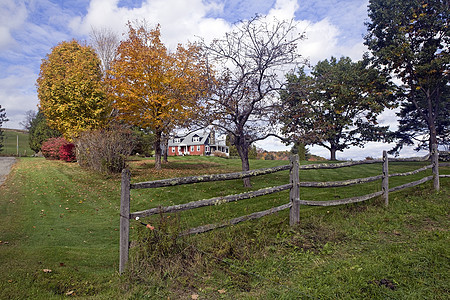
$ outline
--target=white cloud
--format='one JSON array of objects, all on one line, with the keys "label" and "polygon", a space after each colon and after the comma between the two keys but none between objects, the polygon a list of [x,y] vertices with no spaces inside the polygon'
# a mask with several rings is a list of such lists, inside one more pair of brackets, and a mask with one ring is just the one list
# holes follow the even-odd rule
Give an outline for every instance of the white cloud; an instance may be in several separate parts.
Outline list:
[{"label": "white cloud", "polygon": [[12,128],[20,128],[19,123],[24,119],[26,110],[37,110],[36,103],[37,105],[37,96],[35,90],[35,86],[36,76],[29,67],[19,66],[17,67],[11,67],[4,71],[9,75],[0,79],[0,98],[2,103],[0,103],[5,110],[7,117],[10,121],[3,125],[3,127]]},{"label": "white cloud", "polygon": [[125,26],[128,21],[141,20],[145,19],[150,25],[154,26],[157,24],[161,24],[162,40],[174,49],[177,44],[195,40],[197,36],[201,36],[207,41],[212,39],[214,35],[222,35],[229,29],[229,25],[222,19],[213,19],[205,16],[210,12],[220,10],[221,6],[214,3],[205,3],[200,0],[189,1],[179,0],[161,0],[147,1],[143,2],[141,7],[135,8],[118,7],[118,1],[96,0],[92,0],[89,6],[87,16],[73,18],[70,23],[70,27],[74,32],[78,32],[87,35],[90,31],[92,27],[109,27],[119,33],[124,33],[126,30]]},{"label": "white cloud", "polygon": [[296,0],[277,0],[273,8],[269,11],[268,16],[269,17],[274,17],[279,20],[289,20],[294,18],[294,15],[297,10],[299,6]]},{"label": "white cloud", "polygon": [[339,32],[338,28],[331,24],[328,19],[324,19],[315,23],[308,21],[300,21],[298,25],[299,29],[305,31],[306,38],[299,46],[299,51],[302,56],[309,59],[310,63],[315,64],[320,60],[328,58],[336,52],[337,43],[337,39]]},{"label": "white cloud", "polygon": [[0,50],[5,50],[16,44],[16,42],[11,33],[12,31],[20,28],[24,23],[27,17],[27,11],[25,6],[23,2],[16,3],[15,1],[11,0],[2,0],[0,3],[0,16],[1,14],[0,23]]}]

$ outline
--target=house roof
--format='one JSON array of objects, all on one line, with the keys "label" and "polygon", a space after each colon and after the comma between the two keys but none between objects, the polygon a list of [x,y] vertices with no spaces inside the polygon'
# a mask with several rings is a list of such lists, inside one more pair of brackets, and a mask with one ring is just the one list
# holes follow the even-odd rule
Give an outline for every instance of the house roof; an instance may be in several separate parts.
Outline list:
[{"label": "house roof", "polygon": [[[201,133],[193,132],[195,133],[190,133],[189,135],[182,137],[178,137],[178,136],[169,140],[168,146],[181,146],[200,145],[207,144],[207,141],[209,137],[209,133]],[[198,141],[193,142],[194,137],[199,137]],[[177,144],[175,141],[177,138],[181,140]]]}]

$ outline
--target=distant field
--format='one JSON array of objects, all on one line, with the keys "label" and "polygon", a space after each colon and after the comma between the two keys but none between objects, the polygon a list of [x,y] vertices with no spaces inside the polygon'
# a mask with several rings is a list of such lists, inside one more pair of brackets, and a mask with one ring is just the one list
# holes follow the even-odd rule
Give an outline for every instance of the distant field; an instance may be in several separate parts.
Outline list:
[{"label": "distant field", "polygon": [[4,156],[6,155],[17,156],[17,136],[18,138],[19,144],[18,155],[21,156],[30,156],[34,154],[34,153],[29,146],[28,132],[23,130],[7,129],[3,128],[4,134],[3,150],[0,153],[0,155]]}]

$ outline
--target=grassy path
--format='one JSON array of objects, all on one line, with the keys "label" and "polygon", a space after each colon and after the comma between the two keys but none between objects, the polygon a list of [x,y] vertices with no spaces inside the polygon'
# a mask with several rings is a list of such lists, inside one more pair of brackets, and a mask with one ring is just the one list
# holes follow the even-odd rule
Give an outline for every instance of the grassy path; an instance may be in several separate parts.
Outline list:
[{"label": "grassy path", "polygon": [[[344,207],[321,208],[301,207],[301,225],[292,229],[286,223],[288,211],[230,228],[188,238],[180,244],[164,241],[174,247],[154,249],[159,265],[151,261],[134,265],[130,272],[121,278],[117,275],[120,178],[116,176],[101,176],[82,170],[77,165],[35,158],[21,158],[0,190],[0,271],[0,299],[60,299],[68,296],[101,299],[168,299],[191,299],[191,295],[199,295],[199,299],[358,299],[362,298],[385,299],[446,299],[450,296],[447,282],[450,274],[449,225],[449,180],[443,177],[441,193],[432,193],[431,182],[406,191],[391,194],[390,207],[384,208],[380,199]],[[202,184],[149,191],[132,191],[132,210],[186,202],[221,195],[246,191],[239,180],[225,183]],[[202,158],[177,158],[161,171],[153,171],[151,161],[137,160],[132,162],[133,182],[170,177],[238,171],[240,161]],[[180,220],[180,227],[193,226],[248,213],[287,202],[287,194],[279,194],[221,207],[213,207],[173,216],[172,220]],[[341,180],[378,174],[381,166],[365,166],[336,170],[301,172],[302,180]],[[379,182],[355,188],[328,189],[324,190],[302,189],[301,198],[322,200],[361,194],[379,189]],[[253,181],[254,189],[286,183],[288,172],[263,177]],[[390,172],[402,172],[418,168],[413,164],[392,164]],[[147,220],[163,231],[171,219],[156,217]],[[276,161],[253,161],[252,168],[267,167],[287,163]],[[132,229],[133,236],[149,234],[136,222]],[[391,184],[397,185],[417,177],[395,178]],[[450,168],[444,168],[441,173],[450,173]]]}]

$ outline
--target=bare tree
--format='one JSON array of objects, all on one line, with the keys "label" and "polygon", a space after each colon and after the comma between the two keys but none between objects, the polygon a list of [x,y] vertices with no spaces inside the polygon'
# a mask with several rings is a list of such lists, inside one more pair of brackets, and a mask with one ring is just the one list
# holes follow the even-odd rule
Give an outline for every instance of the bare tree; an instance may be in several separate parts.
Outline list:
[{"label": "bare tree", "polygon": [[33,110],[28,110],[25,114],[25,119],[21,122],[18,124],[20,125],[24,128],[22,129],[28,130],[26,131],[30,130],[33,120],[36,118],[37,114],[37,112]]},{"label": "bare tree", "polygon": [[90,34],[91,46],[94,48],[102,63],[103,72],[105,73],[110,69],[110,65],[112,61],[116,58],[117,49],[120,43],[119,35],[110,28],[96,28],[92,27]]},{"label": "bare tree", "polygon": [[[275,113],[279,102],[278,91],[282,88],[283,73],[294,64],[299,62],[300,57],[297,53],[297,42],[304,39],[304,35],[297,32],[294,21],[270,21],[265,17],[257,16],[252,19],[238,23],[231,32],[227,33],[224,38],[215,40],[209,45],[204,45],[210,62],[215,66],[217,83],[214,90],[214,95],[210,101],[209,113],[214,126],[231,137],[231,143],[235,145],[242,162],[242,171],[250,170],[248,155],[250,145],[256,141],[263,140],[270,136],[276,136],[276,122]],[[244,186],[251,187],[250,181],[248,177],[244,181]]]}]

